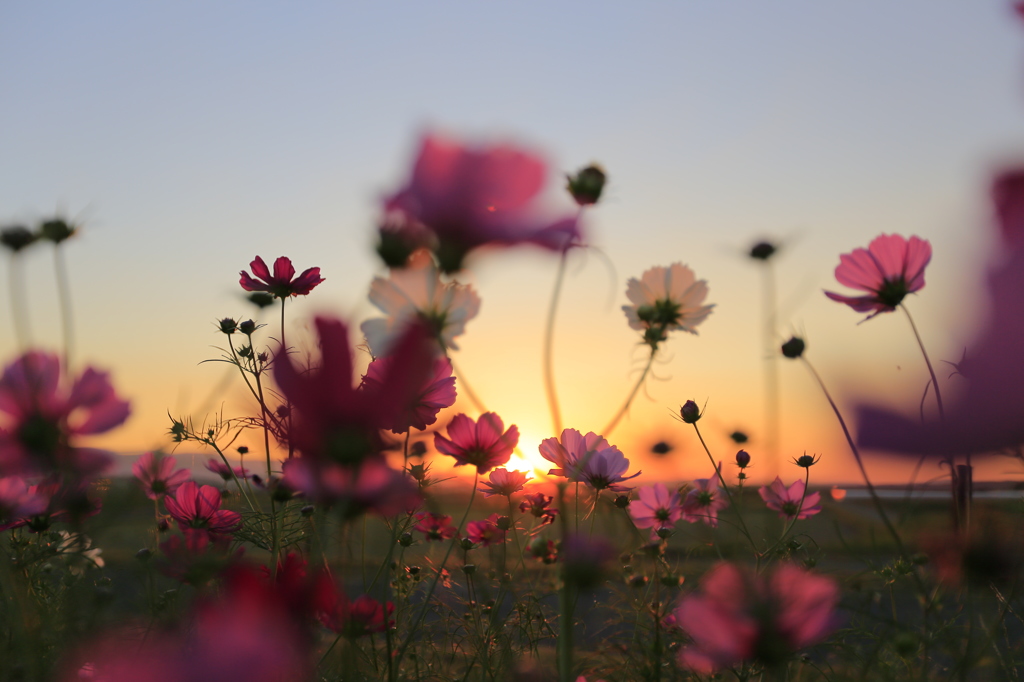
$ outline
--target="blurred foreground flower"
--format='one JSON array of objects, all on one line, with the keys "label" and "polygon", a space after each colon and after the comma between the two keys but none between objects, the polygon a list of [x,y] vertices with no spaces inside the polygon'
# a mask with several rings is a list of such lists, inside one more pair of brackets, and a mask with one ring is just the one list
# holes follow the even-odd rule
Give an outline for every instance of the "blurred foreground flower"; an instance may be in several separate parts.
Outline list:
[{"label": "blurred foreground flower", "polygon": [[58,473],[74,478],[86,478],[102,472],[110,462],[109,453],[91,448],[74,447],[71,442],[75,437],[104,433],[123,423],[129,414],[129,403],[117,397],[106,373],[88,367],[69,388],[61,377],[61,363],[56,355],[39,351],[29,351],[6,367],[0,379],[0,412],[8,416],[7,424],[0,426],[0,474],[41,474]]},{"label": "blurred foreground flower", "polygon": [[916,292],[925,286],[924,271],[932,256],[932,250],[929,242],[913,236],[908,240],[899,235],[881,235],[872,241],[867,249],[859,248],[850,253],[840,255],[840,265],[836,267],[835,275],[840,284],[870,293],[864,296],[850,297],[828,291],[824,293],[832,300],[847,304],[857,312],[870,312],[869,319],[881,313],[894,311],[907,294]]},{"label": "blurred foreground flower", "polygon": [[575,217],[551,222],[537,217],[531,205],[544,186],[547,170],[544,161],[529,152],[507,145],[484,148],[463,147],[459,142],[428,134],[423,140],[409,180],[405,187],[386,200],[387,210],[402,212],[406,219],[431,229],[437,239],[436,254],[443,272],[454,272],[462,269],[465,256],[473,249],[487,245],[508,245],[530,243],[559,252],[580,237]]},{"label": "blurred foreground flower", "polygon": [[811,573],[791,564],[782,564],[767,578],[735,564],[719,563],[704,576],[700,591],[684,598],[675,612],[676,623],[693,639],[693,644],[684,648],[680,656],[681,664],[698,672],[707,673],[754,659],[769,668],[781,665],[796,650],[824,639],[835,627],[835,607],[839,598],[839,586],[831,579]]},{"label": "blurred foreground flower", "polygon": [[428,251],[422,250],[414,254],[404,269],[393,269],[387,279],[376,277],[372,282],[369,295],[370,301],[388,317],[365,320],[360,327],[366,338],[371,354],[377,357],[388,354],[395,340],[416,320],[422,320],[443,351],[448,349],[459,350],[454,338],[464,333],[466,323],[479,313],[480,299],[470,286],[452,282],[444,283]]},{"label": "blurred foreground flower", "polygon": [[282,299],[300,295],[307,295],[319,284],[325,281],[320,275],[320,267],[314,267],[308,269],[295,278],[295,269],[289,258],[283,256],[276,259],[272,275],[266,264],[259,255],[249,264],[255,278],[246,271],[240,271],[240,284],[243,289],[250,292],[266,292],[277,298]]},{"label": "blurred foreground flower", "polygon": [[190,479],[190,472],[185,469],[174,470],[177,459],[152,452],[147,452],[134,462],[132,468],[133,475],[140,483],[147,497],[154,500],[173,493],[185,482]]},{"label": "blurred foreground flower", "polygon": [[667,339],[668,332],[680,330],[696,334],[696,327],[708,317],[715,305],[702,305],[708,293],[707,281],[696,279],[692,269],[679,263],[675,263],[667,268],[659,266],[646,270],[639,281],[632,277],[627,283],[627,297],[632,303],[622,307],[631,328],[644,332],[644,342],[655,348],[661,342]]},{"label": "blurred foreground flower", "polygon": [[435,433],[434,446],[440,452],[456,459],[455,466],[474,465],[480,474],[486,473],[495,467],[507,463],[519,439],[518,428],[513,424],[503,434],[504,426],[500,417],[492,411],[481,415],[476,422],[464,414],[456,415],[447,426],[448,437]]},{"label": "blurred foreground flower", "polygon": [[[455,403],[457,395],[451,362],[446,357],[440,356],[433,360],[431,373],[426,377],[422,386],[411,396],[411,400],[397,416],[392,424],[385,426],[395,434],[407,433],[411,428],[422,430],[435,423],[440,410],[451,406]],[[363,386],[378,392],[382,391],[393,364],[399,362],[389,357],[379,357],[371,362],[363,379]]]}]

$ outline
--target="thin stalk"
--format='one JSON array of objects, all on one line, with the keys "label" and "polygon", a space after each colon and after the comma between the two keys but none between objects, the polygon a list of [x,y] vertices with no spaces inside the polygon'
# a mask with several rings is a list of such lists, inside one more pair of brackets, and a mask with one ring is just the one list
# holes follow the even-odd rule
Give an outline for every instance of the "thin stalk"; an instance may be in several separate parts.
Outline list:
[{"label": "thin stalk", "polygon": [[549,306],[545,329],[543,351],[543,363],[544,383],[547,400],[552,419],[553,432],[557,434],[562,431],[562,418],[555,384],[553,358],[554,330],[559,300],[566,270],[568,247],[562,251],[556,276],[555,284]]},{"label": "thin stalk", "polygon": [[729,501],[730,507],[736,510],[742,532],[756,552],[757,547],[747,527],[743,518],[735,504],[728,486],[722,474],[719,466],[716,462],[700,432],[695,421],[692,425],[715,471],[724,492]]},{"label": "thin stalk", "polygon": [[30,326],[25,298],[23,271],[18,254],[12,253],[10,258],[9,277],[9,288],[11,303],[12,319],[16,340],[20,350],[25,351],[32,345]]},{"label": "thin stalk", "polygon": [[463,391],[469,399],[480,412],[487,412],[487,408],[465,379],[463,374],[458,368],[449,354],[449,359],[452,364],[453,370],[457,378],[459,388]]},{"label": "thin stalk", "polygon": [[604,429],[602,430],[601,435],[607,439],[626,413],[632,402],[638,392],[651,368],[656,354],[656,349],[652,347],[650,355],[639,379],[629,394],[626,400],[620,409]]},{"label": "thin stalk", "polygon": [[763,269],[763,344],[766,354],[764,369],[765,375],[765,418],[770,471],[776,475],[779,469],[780,401],[778,370],[778,362],[775,351],[777,304],[775,271],[771,261],[765,261]]},{"label": "thin stalk", "polygon": [[61,243],[55,243],[54,248],[54,259],[62,326],[62,332],[64,348],[64,362],[65,372],[69,372],[72,361],[74,341],[74,331],[70,285]]},{"label": "thin stalk", "polygon": [[904,311],[909,322],[916,340],[924,358],[934,389],[940,420],[944,422],[945,419],[944,408],[939,385],[937,378],[916,326],[911,316],[909,311],[904,305],[900,304],[900,308]]}]

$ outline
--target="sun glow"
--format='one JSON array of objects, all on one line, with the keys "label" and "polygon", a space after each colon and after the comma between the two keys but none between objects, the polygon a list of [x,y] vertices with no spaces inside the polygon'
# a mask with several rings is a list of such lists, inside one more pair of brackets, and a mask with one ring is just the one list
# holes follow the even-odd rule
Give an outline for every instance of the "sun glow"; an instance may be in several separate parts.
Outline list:
[{"label": "sun glow", "polygon": [[527,472],[533,474],[533,480],[542,481],[549,479],[548,472],[554,465],[542,457],[539,451],[538,446],[543,439],[530,432],[521,431],[518,446],[506,465],[506,469]]}]

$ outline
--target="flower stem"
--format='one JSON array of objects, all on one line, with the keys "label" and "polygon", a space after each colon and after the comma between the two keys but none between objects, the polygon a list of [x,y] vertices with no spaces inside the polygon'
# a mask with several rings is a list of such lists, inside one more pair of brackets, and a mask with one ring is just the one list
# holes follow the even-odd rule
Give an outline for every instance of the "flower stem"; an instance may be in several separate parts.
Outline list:
[{"label": "flower stem", "polygon": [[620,409],[608,424],[602,431],[600,435],[608,438],[626,413],[631,404],[643,383],[652,366],[656,353],[656,349],[652,347],[650,355],[640,377]]},{"label": "flower stem", "polygon": [[9,277],[9,286],[13,324],[12,324],[19,349],[24,351],[32,345],[28,314],[25,298],[23,271],[21,261],[17,254],[12,253],[10,258]]},{"label": "flower stem", "polygon": [[909,311],[904,305],[900,304],[900,308],[904,311],[913,331],[916,340],[924,358],[931,380],[934,390],[940,418],[944,422],[945,418],[944,411],[944,407],[941,395],[939,384],[928,355],[926,351],[916,326],[911,316]]},{"label": "flower stem", "polygon": [[544,383],[547,400],[551,414],[554,434],[559,434],[562,429],[562,418],[555,383],[553,361],[553,353],[554,331],[557,309],[567,264],[568,247],[562,251],[549,307],[544,335],[543,360]]},{"label": "flower stem", "polygon": [[726,482],[721,472],[720,466],[716,462],[700,432],[695,421],[692,425],[715,471],[724,492],[729,501],[730,507],[736,511],[740,524],[741,530],[744,535],[756,552],[757,547],[733,498]]},{"label": "flower stem", "polygon": [[64,349],[64,362],[65,372],[70,371],[74,341],[74,335],[71,296],[65,260],[61,243],[56,243],[54,247],[54,260],[58,291],[59,305],[61,313],[62,330]]}]

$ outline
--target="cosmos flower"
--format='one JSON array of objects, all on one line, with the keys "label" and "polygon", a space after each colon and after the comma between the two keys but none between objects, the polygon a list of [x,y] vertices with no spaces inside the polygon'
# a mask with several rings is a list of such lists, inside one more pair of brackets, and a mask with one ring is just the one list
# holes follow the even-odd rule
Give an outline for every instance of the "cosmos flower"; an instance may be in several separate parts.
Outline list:
[{"label": "cosmos flower", "polygon": [[585,437],[577,429],[565,429],[559,438],[550,438],[543,440],[539,447],[540,454],[547,460],[559,466],[549,471],[550,475],[562,476],[574,482],[584,482],[598,490],[609,489],[615,491],[625,491],[631,488],[616,485],[621,482],[638,476],[641,472],[623,477],[630,463],[615,446],[611,446],[603,437],[593,432],[588,432]]},{"label": "cosmos flower", "polygon": [[157,453],[147,452],[134,462],[132,468],[133,475],[138,479],[147,497],[154,500],[175,492],[182,484],[190,478],[189,470],[181,469],[174,471],[176,460],[172,457],[167,457]]},{"label": "cosmos flower", "polygon": [[668,488],[662,483],[658,483],[651,486],[641,487],[638,491],[638,499],[633,501],[629,507],[629,512],[636,526],[640,528],[671,528],[683,515],[683,506],[678,491],[669,492]]},{"label": "cosmos flower", "polygon": [[805,482],[799,479],[787,488],[781,478],[777,477],[772,483],[759,489],[759,494],[769,508],[779,512],[781,518],[792,519],[805,519],[821,511],[820,500],[820,493],[805,494]]},{"label": "cosmos flower", "polygon": [[240,285],[244,290],[252,292],[266,292],[277,298],[283,299],[300,295],[307,295],[319,284],[325,280],[320,276],[320,267],[310,268],[302,272],[299,276],[295,278],[295,269],[289,258],[283,256],[276,259],[272,275],[266,264],[259,255],[249,264],[255,277],[249,275],[248,271],[240,271]]},{"label": "cosmos flower", "polygon": [[408,220],[424,225],[437,237],[436,254],[444,272],[454,272],[462,268],[465,255],[479,246],[530,243],[552,250],[562,250],[579,238],[576,217],[551,222],[536,217],[532,204],[544,186],[547,171],[545,162],[534,154],[508,145],[479,148],[466,147],[456,141],[433,134],[424,137],[408,183],[404,188],[386,200],[386,210],[401,212]]},{"label": "cosmos flower", "polygon": [[165,496],[164,503],[168,512],[177,522],[182,531],[189,529],[202,529],[212,534],[231,534],[241,525],[241,516],[238,512],[220,509],[221,501],[221,493],[216,487],[207,485],[201,487],[192,481],[183,482],[173,496]]},{"label": "cosmos flower", "polygon": [[117,397],[106,373],[88,367],[69,387],[62,379],[60,361],[56,355],[39,351],[29,351],[6,367],[0,379],[0,413],[7,416],[6,424],[0,425],[0,474],[41,475],[58,472],[77,478],[85,478],[100,473],[110,462],[109,452],[90,448],[74,447],[72,442],[76,437],[104,433],[123,423],[129,414],[129,403]]},{"label": "cosmos flower", "polygon": [[703,522],[712,527],[718,527],[718,511],[729,505],[727,500],[721,494],[717,477],[708,479],[698,479],[694,481],[694,487],[689,491],[683,504],[683,518],[690,523]]},{"label": "cosmos flower", "polygon": [[333,606],[321,615],[320,619],[323,625],[332,631],[354,639],[373,633],[383,632],[393,622],[391,617],[395,609],[393,602],[380,603],[367,595],[361,595],[351,602],[343,591],[338,590],[336,600]]},{"label": "cosmos flower", "polygon": [[852,288],[869,292],[866,296],[850,297],[828,291],[824,293],[832,300],[847,304],[856,311],[871,313],[866,320],[883,312],[893,312],[907,294],[917,292],[925,286],[924,271],[931,258],[932,252],[930,243],[915,236],[911,237],[909,241],[900,235],[881,235],[872,241],[867,249],[859,248],[848,254],[840,255],[840,262],[834,273],[839,283]]},{"label": "cosmos flower", "polygon": [[435,433],[434,446],[440,452],[456,458],[455,466],[474,465],[480,474],[486,473],[495,467],[507,463],[518,441],[519,435],[517,427],[513,425],[503,432],[504,426],[500,417],[492,411],[481,415],[479,420],[475,422],[465,414],[456,415],[447,426],[448,437]]},{"label": "cosmos flower", "polygon": [[[405,410],[401,411],[389,428],[394,434],[407,433],[411,428],[422,430],[435,423],[439,411],[454,404],[457,396],[452,365],[449,359],[440,355],[433,360],[431,373],[426,379],[419,391],[415,393]],[[376,391],[381,390],[395,360],[389,357],[379,357],[371,362],[363,379],[363,385]]]},{"label": "cosmos flower", "polygon": [[525,513],[529,512],[535,517],[540,520],[541,525],[549,524],[554,522],[558,513],[558,509],[550,509],[549,505],[553,501],[553,497],[540,492],[525,495],[519,506],[521,512]]},{"label": "cosmos flower", "polygon": [[417,523],[413,529],[424,533],[426,541],[449,539],[458,535],[458,530],[455,526],[451,524],[452,518],[450,515],[445,515],[426,512],[416,514]]},{"label": "cosmos flower", "polygon": [[488,481],[482,481],[480,491],[484,493],[485,497],[489,497],[499,495],[509,496],[523,489],[530,477],[527,473],[519,471],[510,471],[504,468],[499,468],[491,471]]},{"label": "cosmos flower", "polygon": [[409,324],[417,320],[425,322],[431,336],[437,340],[442,349],[459,350],[454,339],[464,333],[466,323],[479,313],[480,299],[471,286],[450,282],[443,282],[431,256],[425,249],[413,254],[405,268],[392,270],[387,279],[376,277],[371,284],[369,299],[386,317],[368,319],[360,325],[372,355],[376,357],[388,354],[396,338],[401,335]]},{"label": "cosmos flower", "polygon": [[470,522],[466,524],[466,535],[468,539],[476,545],[489,546],[492,544],[503,543],[506,538],[506,531],[502,529],[498,526],[499,515],[495,513],[482,520]]},{"label": "cosmos flower", "polygon": [[232,480],[232,474],[239,479],[246,479],[249,475],[249,471],[245,468],[240,466],[236,467],[229,467],[221,460],[210,458],[204,465],[206,469],[220,476],[225,481]]},{"label": "cosmos flower", "polygon": [[675,611],[676,624],[694,640],[681,651],[680,664],[697,672],[708,673],[754,659],[769,668],[783,664],[793,652],[825,638],[835,627],[835,608],[839,598],[839,588],[832,579],[815,574],[791,564],[780,564],[767,579],[746,568],[730,563],[718,563],[703,577],[700,590],[685,597]]},{"label": "cosmos flower", "polygon": [[640,280],[632,278],[628,281],[626,294],[631,303],[622,307],[631,328],[644,332],[645,342],[654,347],[667,338],[668,332],[679,330],[697,334],[696,327],[708,317],[715,304],[703,305],[708,292],[706,280],[697,280],[691,268],[676,262],[667,268],[659,266],[645,271]]}]

